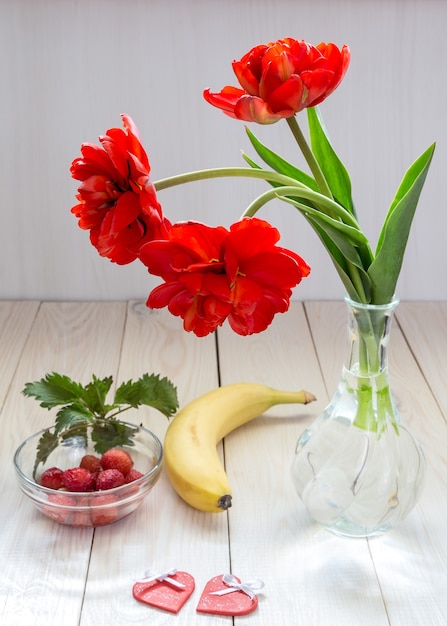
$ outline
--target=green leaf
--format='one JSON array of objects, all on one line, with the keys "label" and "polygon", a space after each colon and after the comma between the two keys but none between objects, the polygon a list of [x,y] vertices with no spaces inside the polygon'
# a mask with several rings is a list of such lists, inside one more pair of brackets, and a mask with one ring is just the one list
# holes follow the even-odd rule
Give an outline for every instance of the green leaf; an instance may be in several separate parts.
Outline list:
[{"label": "green leaf", "polygon": [[100,417],[104,417],[111,407],[105,404],[106,397],[113,383],[113,377],[110,376],[100,379],[93,375],[92,382],[88,383],[83,389],[82,398],[85,403],[91,410],[95,414]]},{"label": "green leaf", "polygon": [[58,436],[54,433],[49,432],[45,431],[41,436],[38,443],[37,452],[34,465],[33,472],[33,478],[36,479],[36,474],[37,468],[40,463],[45,463],[51,453],[55,450],[58,445],[59,441]]},{"label": "green leaf", "polygon": [[352,197],[351,181],[347,169],[337,155],[333,148],[329,139],[318,107],[307,108],[307,113],[310,139],[312,151],[322,171],[335,200],[349,211],[352,215],[356,215]]},{"label": "green leaf", "polygon": [[47,409],[73,402],[81,397],[83,392],[83,386],[73,381],[69,377],[52,372],[48,374],[38,382],[26,383],[22,393],[26,396],[33,397],[40,402],[40,406]]},{"label": "green leaf", "polygon": [[371,290],[370,279],[364,268],[370,264],[371,254],[367,239],[362,232],[342,222],[331,217],[317,209],[312,209],[288,197],[281,196],[282,200],[296,206],[314,229],[327,251],[350,297],[357,301],[369,301]]},{"label": "green leaf", "polygon": [[177,390],[169,379],[165,378],[161,379],[159,375],[151,374],[144,374],[141,378],[134,382],[131,380],[120,385],[116,391],[114,401],[115,404],[128,404],[135,408],[141,405],[148,405],[158,410],[166,416],[169,417],[175,413],[178,407]]},{"label": "green leaf", "polygon": [[66,429],[68,429],[79,423],[94,422],[94,417],[87,407],[81,403],[72,403],[58,410],[55,423],[56,429],[56,433],[59,433]]},{"label": "green leaf", "polygon": [[349,267],[347,264],[346,259],[334,243],[330,236],[309,216],[309,221],[325,247],[331,259],[336,270],[340,277],[347,292],[351,298],[357,301],[360,299],[349,275]]},{"label": "green leaf", "polygon": [[331,231],[327,224],[322,224],[318,217],[310,214],[307,218],[320,238],[329,254],[336,269],[350,298],[356,301],[369,301],[371,296],[371,286],[370,279],[364,268],[356,247],[347,252],[346,247],[341,238]]},{"label": "green leaf", "polygon": [[368,271],[373,286],[372,299],[373,304],[383,304],[389,302],[394,295],[402,264],[411,225],[418,202],[431,162],[436,144],[432,144],[413,164],[406,173],[390,207],[379,237],[375,259]]},{"label": "green leaf", "polygon": [[111,448],[121,446],[134,446],[133,438],[137,432],[135,428],[121,422],[113,420],[109,420],[101,423],[96,422],[92,429],[92,439],[95,443],[95,449],[100,455]]},{"label": "green leaf", "polygon": [[[254,148],[261,159],[275,171],[286,176],[290,177],[307,186],[314,191],[318,191],[318,186],[315,180],[306,173],[297,168],[274,152],[259,141],[253,133],[246,127],[246,132]],[[252,162],[243,154],[244,159],[253,167]]]},{"label": "green leaf", "polygon": [[[338,219],[335,219],[328,215],[319,208],[313,208],[295,201],[289,195],[285,197],[281,195],[281,199],[298,207],[302,213],[307,213],[312,216],[323,224],[326,224],[331,233],[340,240],[340,245],[341,247],[348,245],[350,248],[352,244],[360,246],[368,246],[368,240],[362,231],[349,225]],[[299,198],[299,189],[296,194]]]}]

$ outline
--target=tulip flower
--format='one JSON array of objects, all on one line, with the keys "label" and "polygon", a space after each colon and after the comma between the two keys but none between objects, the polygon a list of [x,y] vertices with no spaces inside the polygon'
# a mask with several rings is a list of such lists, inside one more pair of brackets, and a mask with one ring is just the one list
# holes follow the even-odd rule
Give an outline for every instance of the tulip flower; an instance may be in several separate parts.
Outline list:
[{"label": "tulip flower", "polygon": [[81,147],[82,157],[75,159],[71,167],[71,174],[74,179],[81,181],[77,196],[79,203],[72,208],[72,213],[79,218],[78,224],[82,229],[89,230],[91,242],[101,255],[118,264],[126,264],[135,260],[142,245],[152,239],[163,235],[169,226],[169,221],[164,218],[156,196],[155,189],[149,178],[150,166],[147,156],[140,142],[138,130],[130,117],[123,114],[124,129],[114,128],[107,131],[105,135],[99,138],[101,146],[85,142]]},{"label": "tulip flower", "polygon": [[152,274],[160,276],[165,282],[150,293],[147,304],[151,308],[162,308],[167,306],[171,313],[184,319],[184,330],[192,331],[198,336],[204,336],[212,332],[227,319],[234,331],[242,336],[263,331],[271,322],[275,314],[288,310],[293,287],[309,274],[310,269],[303,259],[293,252],[277,246],[280,236],[278,230],[265,221],[257,218],[244,218],[227,229],[220,226],[214,228],[201,223],[189,222],[174,224],[167,235],[167,239],[149,242],[141,248],[139,258]]},{"label": "tulip flower", "polygon": [[302,40],[288,38],[264,45],[259,45],[253,48],[238,61],[233,61],[233,69],[241,87],[226,86],[219,93],[211,93],[209,89],[204,91],[204,97],[211,104],[221,109],[229,116],[242,120],[264,124],[274,123],[283,118],[289,118],[305,108],[318,105],[339,85],[347,70],[350,59],[350,52],[348,46],[343,46],[341,50],[333,44],[322,43],[315,47]]}]

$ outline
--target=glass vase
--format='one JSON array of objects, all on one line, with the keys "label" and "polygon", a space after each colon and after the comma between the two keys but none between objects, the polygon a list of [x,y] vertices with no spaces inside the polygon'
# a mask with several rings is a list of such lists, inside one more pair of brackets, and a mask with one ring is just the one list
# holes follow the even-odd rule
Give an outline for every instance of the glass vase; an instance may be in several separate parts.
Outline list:
[{"label": "glass vase", "polygon": [[393,314],[398,303],[397,298],[385,305],[365,305],[345,298],[348,309],[348,349],[338,388],[327,407],[310,428],[306,429],[298,440],[292,467],[292,478],[298,494],[314,520],[336,534],[349,537],[370,537],[382,534],[404,519],[414,506],[421,492],[425,470],[425,460],[421,447],[407,428],[402,424],[390,391],[388,368],[388,347]]}]

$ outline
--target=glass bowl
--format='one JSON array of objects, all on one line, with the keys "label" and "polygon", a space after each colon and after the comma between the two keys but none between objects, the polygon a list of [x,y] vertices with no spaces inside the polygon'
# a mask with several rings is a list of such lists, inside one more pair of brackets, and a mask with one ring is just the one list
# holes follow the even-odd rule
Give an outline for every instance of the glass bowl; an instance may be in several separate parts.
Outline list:
[{"label": "glass bowl", "polygon": [[[163,450],[161,442],[152,432],[141,426],[115,420],[96,420],[95,425],[83,423],[56,435],[53,427],[41,431],[29,437],[19,446],[14,455],[14,464],[20,488],[39,511],[56,522],[70,526],[93,527],[109,524],[121,519],[136,510],[157,482],[162,468]],[[40,478],[45,470],[55,467],[65,470],[79,466],[82,458],[86,455],[101,457],[105,447],[120,448],[127,451],[131,455],[133,462],[133,468],[142,474],[137,479],[118,487],[96,491],[69,491],[62,489],[51,489],[40,484]],[[101,433],[101,442],[110,441],[110,445],[103,445],[99,450],[95,442],[98,438],[98,428]],[[42,462],[42,451],[48,448],[52,450]],[[39,463],[36,463],[36,457],[39,452]],[[117,440],[123,443],[117,445]]]}]

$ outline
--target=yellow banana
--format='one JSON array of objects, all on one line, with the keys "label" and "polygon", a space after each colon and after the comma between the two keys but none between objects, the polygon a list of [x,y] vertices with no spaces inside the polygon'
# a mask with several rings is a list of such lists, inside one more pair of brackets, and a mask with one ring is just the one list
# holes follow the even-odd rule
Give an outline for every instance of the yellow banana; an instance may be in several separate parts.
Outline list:
[{"label": "yellow banana", "polygon": [[274,405],[292,403],[307,403],[316,399],[314,395],[306,391],[289,392],[279,390],[260,384],[242,382],[219,387],[195,399],[180,410],[168,426],[164,442],[164,463],[170,482],[179,495],[194,508],[210,512],[222,512],[231,506],[231,490],[226,473],[217,453],[217,445],[223,437],[236,428],[262,414]]}]

